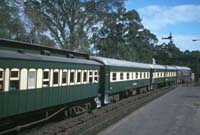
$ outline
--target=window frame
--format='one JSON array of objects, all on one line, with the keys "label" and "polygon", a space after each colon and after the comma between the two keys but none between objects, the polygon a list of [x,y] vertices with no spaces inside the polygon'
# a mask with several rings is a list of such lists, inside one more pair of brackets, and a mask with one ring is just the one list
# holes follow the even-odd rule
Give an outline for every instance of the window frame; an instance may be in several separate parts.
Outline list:
[{"label": "window frame", "polygon": [[[74,69],[70,69],[69,72],[69,80],[68,84],[71,85],[75,85],[76,75],[76,70]],[[75,73],[74,74],[73,82],[71,82],[71,73]]]},{"label": "window frame", "polygon": [[[54,87],[58,87],[59,86],[60,78],[59,69],[53,69],[52,78],[52,86]],[[57,73],[58,74],[57,79],[58,82],[55,84],[54,83],[54,73]]]},{"label": "window frame", "polygon": [[135,77],[136,81],[137,80],[139,79],[139,74],[140,73],[136,72]]},{"label": "window frame", "polygon": [[[16,68],[14,68],[10,70],[10,79],[8,80],[19,80],[20,78],[20,70]],[[18,72],[18,77],[11,77],[11,72],[14,72],[12,71],[17,72]]]},{"label": "window frame", "polygon": [[124,73],[122,72],[120,72],[120,80],[123,81],[124,79]]},{"label": "window frame", "polygon": [[[76,70],[76,84],[79,84],[77,85],[82,84],[82,79],[83,81],[82,76],[83,78],[82,74],[82,70]],[[80,82],[78,82],[78,75],[80,72]]]},{"label": "window frame", "polygon": [[[51,71],[50,69],[43,69],[42,80],[42,88],[50,87]],[[44,78],[44,72],[48,72],[48,78]],[[43,84],[45,83],[43,82],[48,82],[48,85],[47,86]]]},{"label": "window frame", "polygon": [[[94,83],[98,83],[99,79],[99,71],[97,70],[92,71],[95,73],[93,73],[94,77],[94,81],[93,79]],[[97,73],[97,74],[96,75],[96,73]]]},{"label": "window frame", "polygon": [[130,80],[130,76],[129,72],[126,72],[126,80]]},{"label": "window frame", "polygon": [[0,68],[0,72],[2,72],[2,77],[0,78],[0,82],[2,82],[2,90],[0,92],[6,91],[4,90],[5,86],[5,80],[4,79],[5,73],[4,69]]},{"label": "window frame", "polygon": [[[89,83],[89,74],[88,70],[83,70],[82,73],[83,79],[82,83],[85,84]],[[85,76],[85,72],[86,74],[86,82],[85,80],[84,76],[85,78]]]},{"label": "window frame", "polygon": [[[93,70],[89,70],[89,78],[88,76],[89,80],[88,79],[89,83],[95,83],[94,82],[94,71]],[[92,82],[90,80],[92,77]],[[91,73],[93,74],[90,74]]]},{"label": "window frame", "polygon": [[[27,75],[27,89],[35,89],[37,84],[37,70],[35,69],[29,69]],[[30,88],[29,83],[29,76],[30,72],[35,72],[35,86],[31,86]]]},{"label": "window frame", "polygon": [[139,72],[140,75],[139,76],[140,78],[138,79],[143,79],[143,77],[142,72]]},{"label": "window frame", "polygon": [[[67,69],[63,69],[62,71],[62,76],[61,80],[62,78],[61,85],[63,86],[67,86],[68,84],[68,70]],[[65,79],[67,80],[63,83],[63,76],[64,74],[63,73],[66,73]]]},{"label": "window frame", "polygon": [[[117,81],[117,73],[116,72],[112,72],[112,77],[111,75],[112,81],[113,82]],[[115,75],[115,80],[114,77],[114,73]]]},{"label": "window frame", "polygon": [[[19,87],[18,85],[19,88],[15,90],[20,90],[20,69],[16,68],[12,68],[10,71],[9,78],[9,86],[8,91],[11,91],[10,88],[11,81],[18,81],[18,83]],[[18,72],[18,77],[11,77],[11,72]]]}]

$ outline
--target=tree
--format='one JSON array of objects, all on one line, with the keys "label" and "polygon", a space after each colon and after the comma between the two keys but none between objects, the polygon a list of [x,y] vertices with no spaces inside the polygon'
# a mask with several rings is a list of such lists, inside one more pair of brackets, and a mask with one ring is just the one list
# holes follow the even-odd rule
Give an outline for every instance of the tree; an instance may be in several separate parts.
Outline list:
[{"label": "tree", "polygon": [[94,41],[94,44],[98,42],[97,48],[99,53],[97,54],[99,55],[112,58],[122,59],[134,61],[149,62],[151,62],[153,53],[153,46],[157,41],[157,40],[156,36],[152,34],[149,30],[145,29],[141,22],[139,15],[135,10],[127,11],[125,8],[121,7],[116,12],[108,13],[105,18],[105,19],[101,28],[97,34],[100,40]]},{"label": "tree", "polygon": [[0,15],[2,19],[1,18],[0,25],[0,36],[1,38],[5,38],[19,40],[24,41],[25,35],[25,28],[24,28],[19,15],[19,9],[13,5],[12,1],[8,0],[1,0],[0,3]]},{"label": "tree", "polygon": [[179,60],[182,56],[183,58],[183,53],[178,49],[180,48],[177,48],[173,42],[174,41],[170,41],[168,44],[162,43],[164,44],[158,45],[154,48],[154,56],[158,64],[171,65],[180,65],[181,63],[178,64],[177,61],[178,63],[178,58]]},{"label": "tree", "polygon": [[[44,24],[47,32],[49,32],[51,37],[56,41],[57,45],[61,48],[65,48],[78,51],[89,51],[90,46],[88,40],[91,27],[101,21],[103,15],[108,12],[114,10],[118,6],[123,4],[123,0],[122,1],[114,0],[56,0],[58,1],[50,0],[31,0],[27,1],[23,2],[27,14],[33,21],[34,25],[38,23],[38,22]],[[37,16],[38,21],[33,16]],[[21,3],[20,1],[17,2]]]}]

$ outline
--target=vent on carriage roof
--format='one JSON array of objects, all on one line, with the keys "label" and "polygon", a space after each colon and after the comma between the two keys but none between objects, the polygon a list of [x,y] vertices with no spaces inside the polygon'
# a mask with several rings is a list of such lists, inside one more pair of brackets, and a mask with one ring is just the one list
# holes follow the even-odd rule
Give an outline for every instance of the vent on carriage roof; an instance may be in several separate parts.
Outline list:
[{"label": "vent on carriage roof", "polygon": [[[35,44],[33,44],[22,42],[17,41],[13,40],[4,39],[0,38],[0,49],[5,50],[14,51],[30,53],[35,54],[40,54],[50,56],[50,55],[53,56],[63,57],[74,58],[89,59],[89,54],[84,53],[80,52],[71,51],[71,50],[58,49],[50,47],[43,46]],[[20,51],[23,50],[25,51]]]},{"label": "vent on carriage roof", "polygon": [[46,50],[42,50],[41,53],[43,55],[50,56],[50,51]]}]

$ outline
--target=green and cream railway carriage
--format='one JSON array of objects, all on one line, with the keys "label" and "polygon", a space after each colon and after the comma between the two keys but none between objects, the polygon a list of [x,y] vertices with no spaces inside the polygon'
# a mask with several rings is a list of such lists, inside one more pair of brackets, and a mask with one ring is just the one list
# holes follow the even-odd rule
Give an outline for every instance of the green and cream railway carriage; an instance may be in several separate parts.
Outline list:
[{"label": "green and cream railway carriage", "polygon": [[177,70],[175,66],[166,66],[165,77],[165,83],[169,85],[176,84],[177,80]]},{"label": "green and cream railway carriage", "polygon": [[[153,86],[157,86],[165,84],[176,84],[177,75],[176,70],[181,69],[171,66],[167,66],[147,64],[99,57],[90,56],[87,54],[52,48],[13,41],[2,39],[0,39],[0,132],[8,128],[12,128],[9,123],[14,123],[21,124],[19,119],[22,118],[25,120],[30,117],[30,114],[45,114],[40,116],[43,117],[50,118],[61,111],[67,112],[67,114],[83,112],[85,110],[92,107],[101,107],[102,104],[107,104],[113,100],[115,101],[132,94],[136,92],[136,95],[142,89],[150,90]],[[191,72],[189,68],[187,72]]]},{"label": "green and cream railway carriage", "polygon": [[[88,55],[71,52],[55,49],[34,45],[28,45],[23,43],[4,40],[0,40],[0,108],[0,119],[6,118],[8,117],[49,108],[67,105],[68,106],[81,102],[94,101],[95,98],[97,98],[100,87],[99,82],[99,77],[100,63],[93,61],[88,59]],[[80,58],[76,57],[77,54]]]},{"label": "green and cream railway carriage", "polygon": [[165,84],[165,77],[166,67],[162,65],[153,64],[151,65],[152,69],[152,88],[155,87],[160,86],[164,86]]},{"label": "green and cream railway carriage", "polygon": [[101,74],[105,74],[104,78],[102,83],[104,83],[102,88],[104,93],[101,93],[105,96],[104,101],[105,104],[109,103],[110,99],[116,98],[120,98],[118,96],[129,90],[136,90],[139,88],[146,87],[147,90],[149,88],[151,84],[150,80],[151,66],[150,64],[139,63],[126,61],[113,59],[106,58],[100,57],[90,57],[90,59],[96,60],[104,65],[101,69]]}]

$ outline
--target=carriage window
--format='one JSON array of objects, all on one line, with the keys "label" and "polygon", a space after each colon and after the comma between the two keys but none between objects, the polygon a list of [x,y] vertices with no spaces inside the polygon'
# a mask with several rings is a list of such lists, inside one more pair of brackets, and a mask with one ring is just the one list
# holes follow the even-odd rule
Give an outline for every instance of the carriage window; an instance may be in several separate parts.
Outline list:
[{"label": "carriage window", "polygon": [[3,91],[3,81],[0,81],[0,92]]},{"label": "carriage window", "polygon": [[77,83],[80,83],[81,81],[81,72],[77,72]]},{"label": "carriage window", "polygon": [[49,79],[49,71],[44,71],[43,75],[43,79]]},{"label": "carriage window", "polygon": [[87,71],[84,71],[83,76],[83,82],[87,82]]},{"label": "carriage window", "polygon": [[147,73],[147,78],[149,78],[149,73]]},{"label": "carriage window", "polygon": [[74,77],[75,73],[72,71],[70,73],[70,83],[74,83]]},{"label": "carriage window", "polygon": [[89,73],[89,83],[92,83],[93,81],[93,72],[91,70]]},{"label": "carriage window", "polygon": [[18,73],[20,71],[12,71],[11,73],[11,77],[12,77],[15,78],[13,77],[17,78],[19,76]]},{"label": "carriage window", "polygon": [[10,82],[10,91],[18,90],[19,88],[19,71],[11,71]]},{"label": "carriage window", "polygon": [[112,73],[112,80],[116,80],[116,75],[117,77],[116,73]]},{"label": "carriage window", "polygon": [[128,72],[127,75],[127,79],[131,78],[130,77]]},{"label": "carriage window", "polygon": [[138,78],[138,74],[137,72],[135,78],[137,79]]},{"label": "carriage window", "polygon": [[47,71],[43,71],[43,87],[48,87],[50,83],[49,84],[50,80],[50,74],[49,70]]},{"label": "carriage window", "polygon": [[94,77],[94,81],[97,82],[98,82],[98,71],[93,72],[95,73]]},{"label": "carriage window", "polygon": [[56,73],[54,70],[53,75],[53,85],[58,85],[59,79],[59,72],[56,71]]},{"label": "carriage window", "polygon": [[4,78],[3,77],[3,71],[0,71],[0,79]]},{"label": "carriage window", "polygon": [[123,73],[120,73],[120,80],[123,80]]},{"label": "carriage window", "polygon": [[28,76],[28,87],[29,89],[34,88],[35,88],[36,84],[36,71],[29,71]]},{"label": "carriage window", "polygon": [[63,71],[62,76],[62,83],[65,84],[67,83],[67,71]]},{"label": "carriage window", "polygon": [[3,80],[3,71],[0,71],[0,92],[3,91],[3,85],[4,87]]},{"label": "carriage window", "polygon": [[142,79],[142,73],[140,73],[140,79]]},{"label": "carriage window", "polygon": [[143,78],[146,78],[146,73],[143,73]]}]

